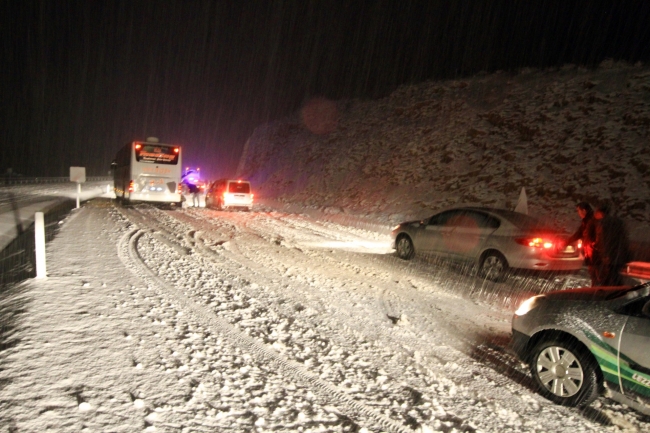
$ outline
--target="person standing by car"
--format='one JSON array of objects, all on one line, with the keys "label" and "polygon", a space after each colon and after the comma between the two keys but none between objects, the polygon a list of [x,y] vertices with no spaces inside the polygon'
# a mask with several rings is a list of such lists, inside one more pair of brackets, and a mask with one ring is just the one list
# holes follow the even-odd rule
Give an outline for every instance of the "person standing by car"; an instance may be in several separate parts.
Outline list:
[{"label": "person standing by car", "polygon": [[189,183],[188,185],[188,189],[192,197],[193,205],[193,207],[199,207],[199,188],[196,184]]},{"label": "person standing by car", "polygon": [[597,282],[597,270],[596,263],[598,259],[594,257],[594,244],[596,236],[596,230],[593,209],[589,203],[585,202],[581,202],[576,205],[577,212],[581,219],[581,224],[574,234],[565,241],[565,246],[581,240],[584,259],[584,262],[588,269],[593,287]]},{"label": "person standing by car", "polygon": [[597,258],[597,263],[598,285],[605,286],[619,286],[623,285],[622,270],[631,259],[631,255],[628,232],[623,221],[611,213],[611,206],[607,203],[599,206],[594,213],[595,223],[595,233],[594,254]]}]

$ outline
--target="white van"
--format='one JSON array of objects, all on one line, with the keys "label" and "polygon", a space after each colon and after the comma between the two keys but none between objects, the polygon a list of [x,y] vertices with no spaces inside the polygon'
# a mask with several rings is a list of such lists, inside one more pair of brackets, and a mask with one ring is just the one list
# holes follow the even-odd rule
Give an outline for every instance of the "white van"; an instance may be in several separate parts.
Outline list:
[{"label": "white van", "polygon": [[254,194],[252,193],[251,184],[245,180],[221,179],[211,183],[208,188],[205,197],[206,207],[222,210],[233,209],[239,209],[252,210]]}]

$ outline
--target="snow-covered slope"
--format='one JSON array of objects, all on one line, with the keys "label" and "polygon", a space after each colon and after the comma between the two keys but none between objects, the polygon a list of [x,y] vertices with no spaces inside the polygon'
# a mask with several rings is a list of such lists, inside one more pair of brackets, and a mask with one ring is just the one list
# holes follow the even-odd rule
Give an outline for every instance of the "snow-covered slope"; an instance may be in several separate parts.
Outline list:
[{"label": "snow-covered slope", "polygon": [[650,67],[606,62],[595,71],[569,66],[557,70],[523,70],[516,74],[502,72],[452,81],[430,82],[400,87],[387,97],[379,100],[311,101],[296,116],[259,127],[250,138],[239,166],[238,175],[252,180],[259,197],[268,198],[370,217],[391,223],[411,217],[423,217],[437,209],[462,203],[514,208],[522,187],[526,188],[530,213],[544,217],[554,217],[563,228],[576,229],[578,222],[574,204],[581,201],[611,200],[636,237],[642,234],[649,220],[650,156],[647,151],[650,122]]}]

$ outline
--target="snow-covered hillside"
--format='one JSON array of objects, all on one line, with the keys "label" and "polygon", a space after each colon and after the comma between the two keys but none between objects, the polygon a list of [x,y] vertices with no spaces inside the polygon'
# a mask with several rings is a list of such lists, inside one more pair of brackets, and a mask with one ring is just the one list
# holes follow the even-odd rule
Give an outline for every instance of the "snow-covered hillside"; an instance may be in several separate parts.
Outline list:
[{"label": "snow-covered hillside", "polygon": [[543,217],[554,217],[562,227],[572,230],[579,224],[574,205],[580,201],[611,200],[637,239],[649,222],[650,172],[650,155],[647,151],[650,122],[650,67],[606,62],[594,71],[569,65],[559,70],[523,70],[516,74],[502,72],[452,81],[430,82],[400,87],[387,97],[379,100],[311,101],[295,116],[258,128],[250,138],[238,169],[238,175],[251,179],[259,196],[384,220],[388,224],[411,217],[424,217],[437,209],[463,203],[514,208],[522,187],[526,188],[530,213]]}]

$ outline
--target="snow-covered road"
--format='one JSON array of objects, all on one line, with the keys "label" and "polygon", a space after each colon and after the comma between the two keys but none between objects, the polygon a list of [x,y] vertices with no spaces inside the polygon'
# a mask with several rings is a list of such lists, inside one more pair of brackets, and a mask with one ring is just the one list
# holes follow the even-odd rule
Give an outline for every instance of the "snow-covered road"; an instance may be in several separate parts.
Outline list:
[{"label": "snow-covered road", "polygon": [[13,342],[0,358],[0,410],[4,431],[234,431],[577,431],[649,431],[649,420],[621,405],[602,399],[584,411],[558,407],[536,395],[524,368],[507,352],[511,316],[517,302],[529,293],[583,282],[580,275],[556,281],[539,278],[514,277],[504,284],[486,284],[467,270],[424,258],[405,263],[391,254],[388,228],[373,232],[361,224],[345,225],[328,219],[261,208],[254,212],[221,212],[202,208],[165,211],[150,207],[118,208],[105,200],[94,200],[72,215],[48,250],[48,262],[55,265],[46,281],[29,281],[3,300],[3,306],[20,305]]}]

